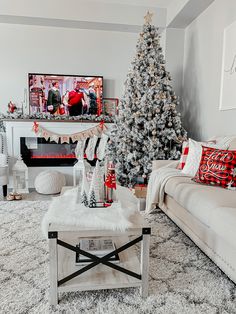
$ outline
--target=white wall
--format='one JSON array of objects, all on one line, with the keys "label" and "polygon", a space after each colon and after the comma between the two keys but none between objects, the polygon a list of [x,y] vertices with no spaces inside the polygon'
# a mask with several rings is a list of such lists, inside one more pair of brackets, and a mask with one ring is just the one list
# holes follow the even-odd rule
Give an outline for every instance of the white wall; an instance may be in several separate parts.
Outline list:
[{"label": "white wall", "polygon": [[1,111],[6,110],[8,101],[11,100],[18,103],[23,100],[24,88],[27,88],[27,73],[31,72],[48,73],[103,75],[105,80],[104,85],[104,97],[116,97],[120,98],[122,94],[123,86],[132,57],[135,53],[135,50],[138,34],[102,31],[71,29],[48,27],[5,24],[0,24],[0,40],[1,44],[0,55],[0,64],[1,82],[0,87]]},{"label": "white wall", "polygon": [[180,102],[182,102],[182,91],[183,71],[184,49],[184,35],[185,33],[183,29],[168,28],[166,31],[166,65],[167,69],[170,73],[172,78],[172,85],[176,94],[176,95],[180,97]]},{"label": "white wall", "polygon": [[[1,44],[0,55],[0,64],[1,82],[0,86],[1,112],[7,111],[7,104],[11,100],[20,106],[20,104],[24,97],[24,89],[27,88],[27,73],[33,73],[77,74],[100,75],[104,75],[104,97],[120,98],[122,95],[124,84],[132,58],[135,54],[137,40],[139,35],[135,33],[87,30],[26,25],[0,24],[0,40]],[[165,52],[165,33],[164,31],[161,42]]]},{"label": "white wall", "polygon": [[225,135],[236,134],[236,110],[219,111],[220,92],[221,80],[222,55],[223,51],[223,29],[236,20],[236,0],[215,0],[186,30],[185,42],[184,63],[183,98],[183,106],[184,120],[190,136],[200,139],[206,139],[214,135]]},{"label": "white wall", "polygon": [[[28,79],[27,74],[32,73],[78,74],[99,75],[104,75],[104,97],[121,98],[125,81],[131,61],[136,51],[136,44],[139,35],[135,33],[72,29],[63,28],[26,25],[4,24],[0,24],[0,40],[1,44],[0,55],[0,70],[1,76],[0,93],[1,97],[0,112],[5,112],[7,109],[7,104],[11,100],[20,106],[24,98],[24,89],[27,88]],[[165,32],[163,32],[161,42],[163,49],[165,54]]]}]

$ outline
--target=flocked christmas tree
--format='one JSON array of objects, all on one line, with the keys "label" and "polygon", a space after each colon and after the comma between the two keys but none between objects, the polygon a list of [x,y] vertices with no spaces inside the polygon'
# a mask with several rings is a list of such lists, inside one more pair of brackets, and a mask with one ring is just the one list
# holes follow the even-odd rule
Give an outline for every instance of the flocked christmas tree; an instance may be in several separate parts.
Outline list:
[{"label": "flocked christmas tree", "polygon": [[87,196],[85,191],[84,190],[81,196],[81,203],[85,205],[84,206],[88,207],[88,201]]},{"label": "flocked christmas tree", "polygon": [[116,166],[117,178],[121,185],[128,186],[135,184],[138,177],[147,178],[151,171],[152,165],[152,161],[158,159],[177,159],[180,157],[181,145],[182,140],[186,137],[186,131],[183,129],[180,116],[176,109],[179,101],[172,88],[170,75],[165,68],[165,62],[160,43],[160,35],[157,28],[151,24],[151,19],[152,15],[148,12],[145,18],[145,22],[136,47],[136,54],[132,63],[126,79],[124,95],[119,104],[119,113],[116,119],[116,125],[112,132],[108,148],[108,157],[115,162]]},{"label": "flocked christmas tree", "polygon": [[96,199],[94,190],[92,190],[91,194],[90,192],[89,203],[89,207],[91,208],[95,208],[96,206]]}]

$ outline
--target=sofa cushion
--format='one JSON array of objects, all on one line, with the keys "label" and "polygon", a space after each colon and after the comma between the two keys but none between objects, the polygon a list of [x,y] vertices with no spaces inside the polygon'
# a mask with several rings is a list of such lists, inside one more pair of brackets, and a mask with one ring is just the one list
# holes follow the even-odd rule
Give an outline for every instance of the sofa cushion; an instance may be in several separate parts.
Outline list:
[{"label": "sofa cushion", "polygon": [[170,196],[174,198],[176,189],[178,186],[182,186],[182,185],[187,183],[188,184],[196,184],[196,183],[192,181],[191,177],[187,177],[179,175],[181,176],[179,177],[174,177],[168,180],[165,186],[165,192]]},{"label": "sofa cushion", "polygon": [[182,145],[182,153],[180,158],[179,163],[177,167],[177,169],[182,170],[184,168],[188,154],[189,150],[189,141],[184,141]]},{"label": "sofa cushion", "polygon": [[225,145],[229,146],[226,148],[231,150],[235,149],[236,141],[236,136],[232,135],[230,136],[215,136],[210,139],[211,140],[217,141],[216,142],[216,144],[219,145]]},{"label": "sofa cushion", "polygon": [[234,138],[229,144],[229,150],[236,150],[236,138]]},{"label": "sofa cushion", "polygon": [[224,239],[230,244],[234,247],[235,247],[236,234],[235,235],[236,217],[236,208],[226,207],[220,207],[215,209],[213,214],[210,218],[210,222],[209,223],[212,230]]},{"label": "sofa cushion", "polygon": [[210,226],[210,218],[214,213],[215,209],[222,206],[236,208],[236,191],[232,191],[218,187],[207,186],[195,183],[190,178],[186,177],[174,177],[169,179],[165,187],[165,192],[169,195],[175,199],[175,201],[191,213],[195,217],[201,221],[204,225]]},{"label": "sofa cushion", "polygon": [[236,150],[223,150],[211,148],[203,146],[202,151],[202,155],[200,165],[194,179],[195,182],[211,185],[217,186],[221,186],[221,187],[236,190]]},{"label": "sofa cushion", "polygon": [[218,148],[223,149],[225,149],[229,146],[227,145],[216,145],[215,142],[197,142],[190,138],[189,141],[189,151],[187,156],[185,165],[182,171],[182,173],[186,174],[190,176],[194,177],[199,167],[202,155],[202,146],[204,145],[208,147]]}]

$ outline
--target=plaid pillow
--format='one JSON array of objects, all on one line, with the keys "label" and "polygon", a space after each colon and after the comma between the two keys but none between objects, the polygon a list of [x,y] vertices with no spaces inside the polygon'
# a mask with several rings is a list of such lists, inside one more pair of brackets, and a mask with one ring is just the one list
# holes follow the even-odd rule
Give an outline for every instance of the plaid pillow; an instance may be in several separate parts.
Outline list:
[{"label": "plaid pillow", "polygon": [[196,182],[210,185],[221,186],[221,187],[236,190],[236,150],[222,150],[203,146],[202,151],[202,155],[200,165],[198,170],[193,180]]},{"label": "plaid pillow", "polygon": [[177,167],[177,169],[182,170],[184,168],[186,161],[189,150],[189,141],[184,141],[182,145],[182,152],[181,157],[179,163]]},{"label": "plaid pillow", "polygon": [[[179,163],[177,167],[177,169],[182,170],[183,170],[184,167],[186,163],[187,158],[189,151],[189,139],[188,141],[184,141],[182,145],[182,152]],[[206,142],[198,142],[202,144],[203,144],[206,143],[204,144],[211,143],[209,144],[214,144],[217,142],[214,140],[210,140]]]}]

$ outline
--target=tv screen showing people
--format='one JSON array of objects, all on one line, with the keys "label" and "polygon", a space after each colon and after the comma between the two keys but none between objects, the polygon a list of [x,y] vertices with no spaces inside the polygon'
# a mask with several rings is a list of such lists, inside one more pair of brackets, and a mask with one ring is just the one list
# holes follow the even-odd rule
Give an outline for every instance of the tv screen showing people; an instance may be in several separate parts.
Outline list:
[{"label": "tv screen showing people", "polygon": [[29,105],[31,114],[44,113],[49,113],[55,115],[64,115],[75,116],[87,114],[92,115],[100,115],[102,111],[103,77],[101,76],[92,76],[60,75],[31,73],[28,75],[29,81]]}]

